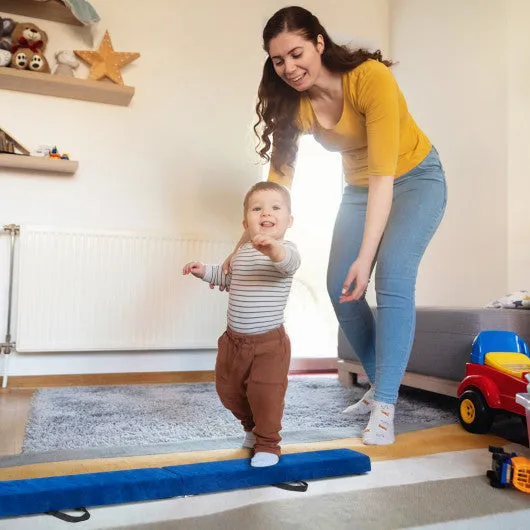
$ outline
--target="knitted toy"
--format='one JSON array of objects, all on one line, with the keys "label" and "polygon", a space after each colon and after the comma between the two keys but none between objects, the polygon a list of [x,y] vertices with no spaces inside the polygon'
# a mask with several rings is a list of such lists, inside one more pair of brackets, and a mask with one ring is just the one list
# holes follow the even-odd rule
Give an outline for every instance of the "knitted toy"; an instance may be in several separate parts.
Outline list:
[{"label": "knitted toy", "polygon": [[14,20],[10,18],[4,18],[0,17],[0,49],[11,51],[12,41],[11,34],[16,24]]},{"label": "knitted toy", "polygon": [[38,51],[34,52],[28,48],[21,48],[13,54],[11,61],[11,66],[15,68],[23,70],[26,69],[37,72],[46,73],[50,73],[50,67],[44,55]]},{"label": "knitted toy", "polygon": [[13,54],[20,49],[30,49],[35,53],[39,52],[43,53],[45,51],[48,41],[48,37],[46,33],[33,23],[25,22],[17,23],[14,27],[11,34],[12,45],[11,50]]},{"label": "knitted toy", "polygon": [[10,65],[12,57],[12,53],[9,51],[4,49],[0,49],[0,67],[5,67]]},{"label": "knitted toy", "polygon": [[73,51],[67,50],[60,50],[56,52],[55,56],[57,64],[52,74],[73,77],[75,77],[74,70],[78,68],[79,62],[76,57]]},{"label": "knitted toy", "polygon": [[45,73],[50,73],[50,68],[44,54],[48,41],[47,33],[34,24],[28,22],[16,23],[11,35],[12,43],[11,50],[13,54],[11,62],[11,66],[18,69],[28,69],[34,71]]}]

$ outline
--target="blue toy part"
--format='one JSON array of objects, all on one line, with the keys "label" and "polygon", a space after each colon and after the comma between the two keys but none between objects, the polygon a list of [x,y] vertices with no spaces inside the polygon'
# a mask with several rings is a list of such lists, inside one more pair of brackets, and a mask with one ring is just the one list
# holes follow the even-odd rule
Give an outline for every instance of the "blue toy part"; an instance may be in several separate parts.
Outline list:
[{"label": "blue toy part", "polygon": [[486,474],[490,481],[490,485],[495,488],[505,488],[511,485],[513,471],[512,462],[512,458],[516,456],[516,453],[507,453],[500,447],[490,446],[489,451],[492,455],[492,469],[488,470]]},{"label": "blue toy part", "polygon": [[522,338],[514,332],[508,331],[489,330],[478,333],[473,342],[471,355],[470,359],[472,363],[483,365],[487,353],[492,352],[507,352],[522,353],[530,357],[530,351],[528,346]]},{"label": "blue toy part", "polygon": [[278,485],[288,482],[361,474],[371,471],[370,457],[348,449],[329,450],[283,455],[277,465],[264,468],[251,468],[249,459],[243,459],[165,467],[161,468],[130,470],[0,482],[0,517],[27,515],[76,509],[86,507],[135,502],[269,485]]},{"label": "blue toy part", "polygon": [[511,459],[509,459],[502,464],[501,481],[502,484],[507,485],[511,483],[512,468]]}]

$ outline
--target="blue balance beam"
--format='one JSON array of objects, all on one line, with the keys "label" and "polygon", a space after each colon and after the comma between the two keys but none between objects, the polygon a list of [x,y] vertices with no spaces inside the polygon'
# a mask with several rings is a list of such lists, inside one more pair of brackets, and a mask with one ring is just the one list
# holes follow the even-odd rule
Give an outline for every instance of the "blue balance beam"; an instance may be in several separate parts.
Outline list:
[{"label": "blue balance beam", "polygon": [[366,455],[347,449],[336,449],[283,455],[277,465],[264,468],[250,467],[250,459],[243,459],[153,468],[8,481],[0,482],[0,517],[27,515],[98,506],[144,501],[278,484],[299,481],[362,474],[371,470],[370,458]]}]

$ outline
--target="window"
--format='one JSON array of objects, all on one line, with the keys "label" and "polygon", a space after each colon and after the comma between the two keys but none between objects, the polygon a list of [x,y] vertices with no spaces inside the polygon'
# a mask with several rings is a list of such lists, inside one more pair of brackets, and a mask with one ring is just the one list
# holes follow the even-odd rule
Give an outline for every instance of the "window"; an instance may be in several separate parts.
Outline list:
[{"label": "window", "polygon": [[[332,306],[327,295],[326,275],[330,244],[335,219],[342,195],[343,188],[342,165],[340,154],[326,151],[311,135],[305,135],[300,139],[295,176],[291,192],[294,221],[293,226],[289,231],[287,237],[297,244],[302,258],[302,265],[296,274],[286,312],[286,324],[292,343],[292,356],[298,358],[310,358],[337,357],[337,323]],[[269,166],[264,167],[264,178],[267,178]]]}]

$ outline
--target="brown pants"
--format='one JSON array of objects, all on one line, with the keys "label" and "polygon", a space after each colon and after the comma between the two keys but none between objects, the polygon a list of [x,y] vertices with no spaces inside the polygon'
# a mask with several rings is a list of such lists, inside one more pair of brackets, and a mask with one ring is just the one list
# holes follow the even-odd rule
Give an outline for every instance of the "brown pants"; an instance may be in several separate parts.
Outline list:
[{"label": "brown pants", "polygon": [[285,394],[287,387],[291,350],[289,339],[282,325],[280,328],[261,334],[251,335],[237,333],[229,329],[219,338],[216,366],[216,388],[222,404],[240,420],[245,431],[253,431],[256,437],[255,452],[266,452],[280,455],[281,451],[279,446]]}]

